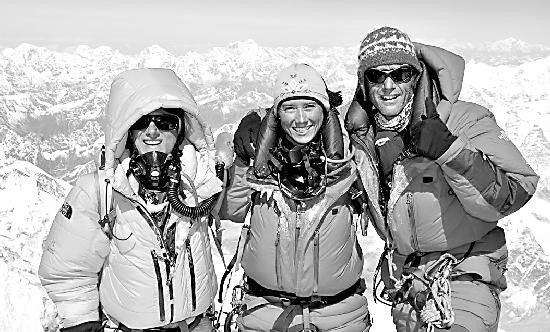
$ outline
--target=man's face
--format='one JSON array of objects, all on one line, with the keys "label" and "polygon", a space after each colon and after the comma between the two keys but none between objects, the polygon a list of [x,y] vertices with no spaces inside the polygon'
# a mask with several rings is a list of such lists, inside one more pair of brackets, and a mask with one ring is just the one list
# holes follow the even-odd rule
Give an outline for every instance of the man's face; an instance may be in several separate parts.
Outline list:
[{"label": "man's face", "polygon": [[[383,115],[389,120],[400,113],[413,95],[416,82],[418,76],[413,70],[411,74],[405,69],[410,67],[406,65],[394,64],[396,65],[383,65],[369,69],[365,73],[365,82],[371,102],[379,111]],[[397,69],[398,71],[389,76],[380,75],[380,72],[389,73]],[[383,79],[382,83],[371,78],[374,76]],[[392,76],[399,77],[395,81]],[[398,68],[405,68],[401,70]]]},{"label": "man's face", "polygon": [[304,144],[308,143],[313,139],[320,129],[324,118],[323,109],[316,101],[305,99],[295,99],[293,100],[288,100],[281,103],[278,108],[278,112],[280,119],[281,126],[287,135],[298,144]]},{"label": "man's face", "polygon": [[143,154],[154,151],[166,153],[167,154],[171,152],[177,139],[178,132],[182,125],[179,117],[164,110],[159,109],[148,114],[139,119],[130,129],[131,135],[134,141],[134,144],[139,154]]}]

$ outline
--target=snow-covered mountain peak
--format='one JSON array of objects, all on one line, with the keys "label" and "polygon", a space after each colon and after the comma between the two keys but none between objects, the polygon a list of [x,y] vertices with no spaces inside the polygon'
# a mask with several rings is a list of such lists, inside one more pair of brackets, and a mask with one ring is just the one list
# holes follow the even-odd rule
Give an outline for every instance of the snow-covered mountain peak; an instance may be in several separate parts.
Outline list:
[{"label": "snow-covered mountain peak", "polygon": [[176,61],[174,55],[165,49],[158,45],[154,45],[146,48],[140,52],[138,56],[141,60],[140,67],[149,68],[167,68],[174,69]]},{"label": "snow-covered mountain peak", "polygon": [[73,53],[83,58],[93,61],[94,59],[119,57],[123,55],[119,51],[112,48],[108,46],[100,46],[93,48],[87,45],[78,45],[74,50],[70,49],[66,49],[65,52],[69,54]]},{"label": "snow-covered mountain peak", "polygon": [[5,48],[3,51],[4,54],[14,59],[19,58],[23,58],[23,59],[29,56],[29,54],[42,53],[48,53],[49,51],[47,48],[27,43],[21,43],[21,44],[14,48]]},{"label": "snow-covered mountain peak", "polygon": [[530,53],[534,51],[550,51],[550,47],[538,44],[531,44],[513,37],[510,37],[505,39],[493,42],[487,43],[487,48],[493,51],[506,52],[515,52]]},{"label": "snow-covered mountain peak", "polygon": [[138,55],[138,57],[142,58],[155,57],[170,58],[174,58],[175,56],[171,53],[159,45],[154,45],[147,47],[141,51]]},{"label": "snow-covered mountain peak", "polygon": [[241,51],[252,51],[257,50],[261,47],[260,46],[257,42],[252,39],[246,39],[248,40],[231,42],[227,47],[229,49],[235,49]]}]

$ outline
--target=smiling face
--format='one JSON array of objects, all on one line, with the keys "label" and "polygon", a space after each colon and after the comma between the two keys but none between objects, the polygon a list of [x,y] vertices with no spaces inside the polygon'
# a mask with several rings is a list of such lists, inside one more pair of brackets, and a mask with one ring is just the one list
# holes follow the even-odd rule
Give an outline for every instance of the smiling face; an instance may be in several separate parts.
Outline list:
[{"label": "smiling face", "polygon": [[287,100],[281,103],[278,108],[278,112],[281,126],[289,138],[299,144],[305,144],[310,142],[316,135],[319,131],[322,125],[324,117],[323,108],[315,101],[307,99],[294,99],[292,100]]},{"label": "smiling face", "polygon": [[154,151],[161,152],[168,154],[171,152],[176,142],[178,134],[178,130],[182,127],[181,120],[175,115],[164,110],[158,109],[139,119],[130,129],[132,139],[139,154],[143,154]]},{"label": "smiling face", "polygon": [[[396,82],[388,75],[382,83],[372,83],[365,79],[365,83],[367,87],[370,100],[379,112],[389,120],[399,114],[410,100],[412,98],[418,75],[416,75],[407,82]],[[403,66],[399,64],[392,65],[382,65],[371,69],[373,69],[384,72],[390,72]]]}]

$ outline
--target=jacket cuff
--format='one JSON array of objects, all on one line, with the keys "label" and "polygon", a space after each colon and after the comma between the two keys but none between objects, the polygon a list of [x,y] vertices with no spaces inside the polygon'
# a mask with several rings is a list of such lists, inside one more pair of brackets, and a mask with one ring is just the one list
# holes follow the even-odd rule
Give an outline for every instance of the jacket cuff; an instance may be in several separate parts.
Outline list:
[{"label": "jacket cuff", "polygon": [[71,303],[63,303],[57,302],[56,304],[59,313],[62,318],[61,321],[65,328],[76,326],[88,322],[95,321],[99,321],[99,314],[98,310],[89,311],[89,303],[84,301],[83,302],[69,301]]},{"label": "jacket cuff", "polygon": [[449,162],[455,158],[466,146],[467,144],[467,140],[461,136],[458,136],[457,138],[451,145],[436,161],[439,165],[442,165]]}]

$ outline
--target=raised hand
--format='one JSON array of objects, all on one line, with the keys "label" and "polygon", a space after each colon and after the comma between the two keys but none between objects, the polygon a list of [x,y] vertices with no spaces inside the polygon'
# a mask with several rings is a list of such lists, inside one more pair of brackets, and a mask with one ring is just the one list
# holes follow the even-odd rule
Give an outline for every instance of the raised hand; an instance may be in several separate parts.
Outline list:
[{"label": "raised hand", "polygon": [[234,135],[234,151],[238,160],[242,162],[244,165],[249,166],[250,160],[255,158],[255,147],[258,133],[261,123],[261,119],[257,112],[251,112],[242,119]]},{"label": "raised hand", "polygon": [[409,150],[415,153],[435,160],[445,153],[457,137],[451,134],[447,127],[441,120],[434,104],[430,98],[426,98],[425,104],[426,110],[426,115],[422,115],[421,121],[413,125],[410,130]]},{"label": "raised hand", "polygon": [[359,136],[363,136],[367,134],[369,128],[370,122],[367,113],[367,108],[363,106],[364,104],[362,94],[362,90],[358,87],[355,94],[354,98],[346,113],[344,121],[344,125],[346,130],[351,134],[355,134]]},{"label": "raised hand", "polygon": [[278,127],[277,110],[272,107],[272,108],[268,110],[266,115],[263,119],[258,134],[256,148],[257,153],[254,162],[254,172],[257,177],[264,178],[268,177],[271,173],[268,165],[268,161],[271,157],[270,151],[276,144],[278,137]]},{"label": "raised hand", "polygon": [[216,149],[215,156],[216,162],[220,162],[223,163],[226,169],[232,166],[234,158],[234,154],[233,135],[228,132],[222,132],[216,137],[215,144],[215,151]]}]

